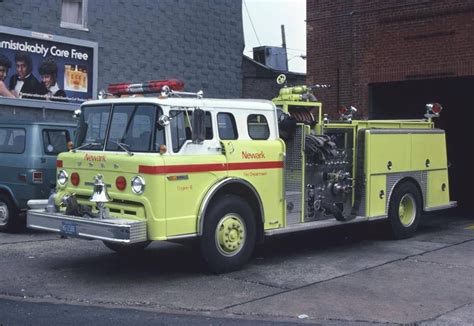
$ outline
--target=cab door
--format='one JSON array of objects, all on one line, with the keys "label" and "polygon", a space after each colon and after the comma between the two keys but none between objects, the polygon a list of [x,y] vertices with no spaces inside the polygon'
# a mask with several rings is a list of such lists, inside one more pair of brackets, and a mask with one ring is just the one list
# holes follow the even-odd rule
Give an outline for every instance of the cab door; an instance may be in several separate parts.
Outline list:
[{"label": "cab door", "polygon": [[244,180],[252,186],[258,195],[263,206],[264,216],[264,225],[265,229],[284,227],[283,161],[284,143],[276,136],[276,130],[269,122],[274,120],[272,112],[268,111],[260,114],[256,114],[249,110],[245,110],[246,113],[235,117],[231,112],[225,113],[218,113],[217,118],[219,133],[229,171],[229,176]]},{"label": "cab door", "polygon": [[222,152],[221,146],[213,127],[213,117],[209,111],[205,112],[205,126],[206,130],[205,139],[199,143],[193,143],[191,134],[192,110],[186,112],[182,109],[170,110],[170,115],[174,116],[170,123],[168,137],[171,141],[171,145],[168,150],[169,154],[164,156],[166,197],[166,212],[167,220],[166,233],[168,237],[197,233],[197,215],[202,199],[212,185],[227,175],[226,159]]}]

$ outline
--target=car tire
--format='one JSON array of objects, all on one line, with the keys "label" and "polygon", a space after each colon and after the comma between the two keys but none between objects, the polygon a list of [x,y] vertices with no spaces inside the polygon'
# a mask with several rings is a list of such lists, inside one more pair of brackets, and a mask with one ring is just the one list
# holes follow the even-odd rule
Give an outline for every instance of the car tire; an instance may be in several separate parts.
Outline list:
[{"label": "car tire", "polygon": [[129,244],[125,244],[106,241],[103,241],[103,243],[106,247],[115,252],[121,255],[128,256],[134,255],[139,253],[143,251],[151,242],[152,241],[147,241]]},{"label": "car tire", "polygon": [[4,193],[0,193],[0,231],[7,232],[12,232],[20,230],[21,223],[19,219],[19,213],[18,209],[11,199],[10,196]]},{"label": "car tire", "polygon": [[403,239],[411,237],[415,232],[418,226],[421,216],[422,200],[420,192],[415,184],[411,182],[406,181],[396,186],[391,195],[389,203],[388,214],[391,234],[394,239]]},{"label": "car tire", "polygon": [[248,261],[255,247],[256,235],[256,226],[255,215],[249,204],[240,197],[235,195],[226,195],[216,199],[206,212],[200,244],[201,255],[209,271],[216,274],[238,270]]}]

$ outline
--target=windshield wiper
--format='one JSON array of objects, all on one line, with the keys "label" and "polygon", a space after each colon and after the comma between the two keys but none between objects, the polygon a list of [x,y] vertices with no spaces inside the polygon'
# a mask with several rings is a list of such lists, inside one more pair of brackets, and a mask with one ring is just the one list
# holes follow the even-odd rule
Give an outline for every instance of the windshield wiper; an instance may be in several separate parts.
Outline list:
[{"label": "windshield wiper", "polygon": [[81,149],[85,147],[92,146],[104,146],[102,145],[104,144],[100,143],[90,142],[92,143],[87,143],[75,148],[70,151],[75,152],[77,151],[75,150]]},{"label": "windshield wiper", "polygon": [[133,154],[135,153],[133,153],[127,148],[131,146],[130,145],[123,143],[111,140],[110,140],[111,142],[116,144],[117,145],[131,156],[135,155]]}]

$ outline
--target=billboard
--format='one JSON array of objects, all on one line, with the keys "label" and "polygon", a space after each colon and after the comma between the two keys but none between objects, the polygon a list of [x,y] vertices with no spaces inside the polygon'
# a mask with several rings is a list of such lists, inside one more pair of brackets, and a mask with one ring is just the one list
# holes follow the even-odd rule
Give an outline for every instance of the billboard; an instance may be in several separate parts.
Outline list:
[{"label": "billboard", "polygon": [[63,101],[79,103],[91,98],[95,98],[97,94],[97,52],[98,46],[96,42],[70,38],[0,26],[0,58],[6,59],[11,65],[3,79],[3,82],[13,96],[24,99],[31,99],[53,101]]}]

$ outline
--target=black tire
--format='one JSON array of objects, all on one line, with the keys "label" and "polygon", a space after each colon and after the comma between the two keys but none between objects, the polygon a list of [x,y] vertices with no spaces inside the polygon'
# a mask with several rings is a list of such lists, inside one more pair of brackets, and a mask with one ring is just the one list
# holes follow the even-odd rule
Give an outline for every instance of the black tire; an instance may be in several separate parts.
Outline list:
[{"label": "black tire", "polygon": [[406,181],[396,186],[391,195],[388,210],[389,223],[391,228],[391,234],[394,239],[403,239],[411,237],[417,229],[421,215],[422,200],[420,192],[415,184],[411,182]]},{"label": "black tire", "polygon": [[4,193],[0,193],[0,231],[7,232],[11,232],[18,231],[21,227],[21,222],[19,216],[19,211],[18,209],[11,199],[10,196]]},{"label": "black tire", "polygon": [[256,238],[256,226],[255,215],[249,204],[240,197],[235,195],[225,195],[225,196],[217,198],[206,213],[203,229],[203,233],[200,239],[200,243],[201,255],[209,271],[218,274],[238,270],[246,263],[254,250]]},{"label": "black tire", "polygon": [[143,251],[151,242],[152,241],[147,241],[129,244],[125,244],[106,241],[103,241],[104,245],[108,248],[117,253],[121,255],[127,256],[131,256],[139,253]]}]

